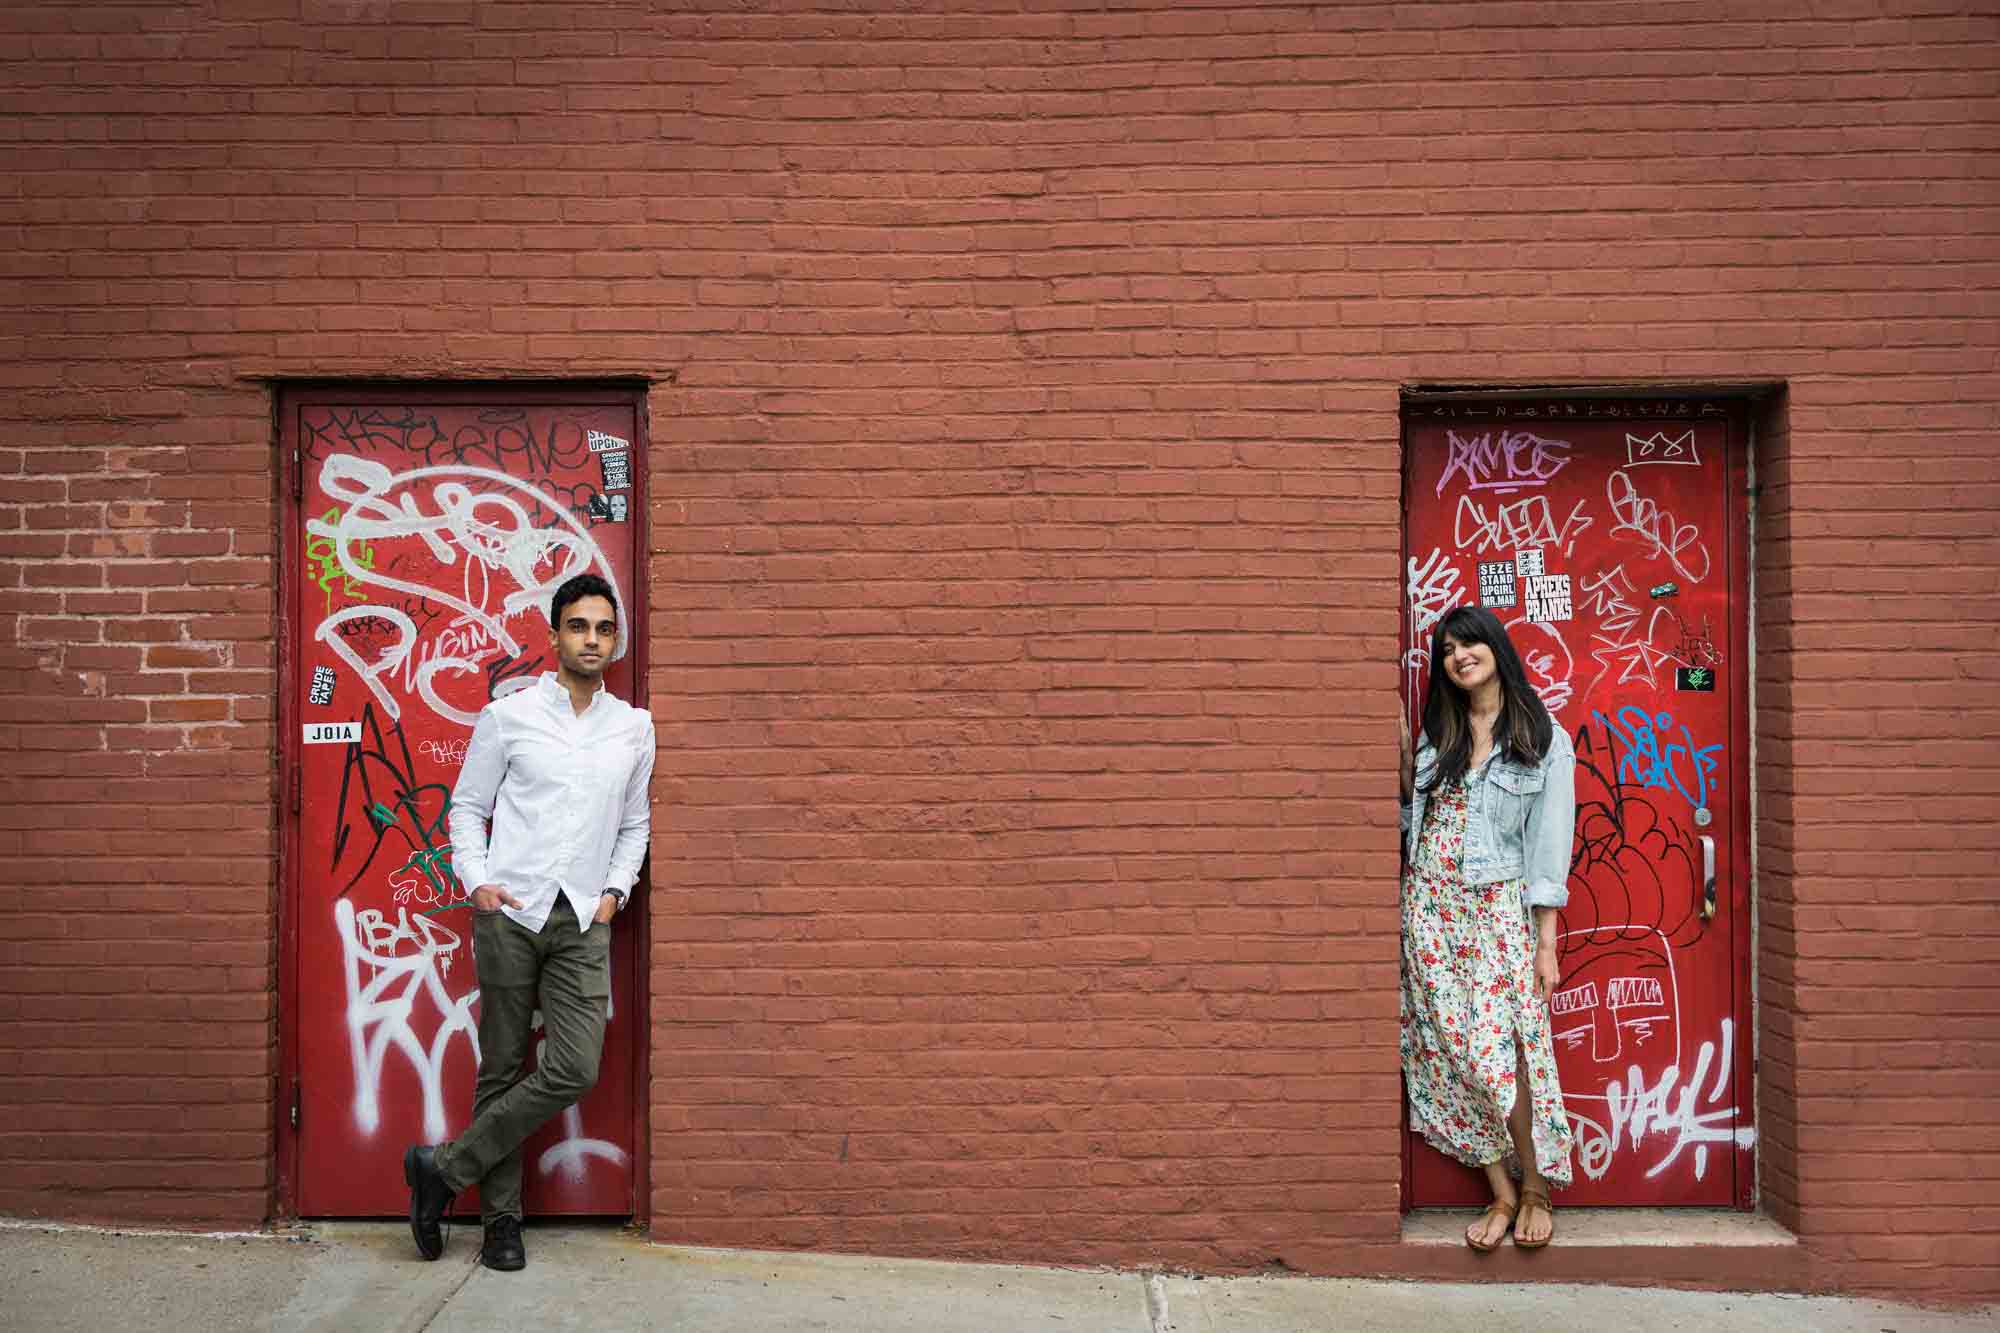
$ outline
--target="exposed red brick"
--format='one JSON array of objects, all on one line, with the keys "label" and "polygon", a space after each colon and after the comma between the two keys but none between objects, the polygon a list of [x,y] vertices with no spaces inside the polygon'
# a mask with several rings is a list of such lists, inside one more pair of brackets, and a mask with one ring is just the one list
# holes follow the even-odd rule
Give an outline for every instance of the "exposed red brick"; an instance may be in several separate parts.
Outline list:
[{"label": "exposed red brick", "polygon": [[1399,489],[1396,386],[1405,382],[1788,380],[1756,425],[1759,1130],[1761,1206],[1802,1237],[1801,1259],[1767,1280],[1954,1299],[1996,1299],[1997,941],[1999,543],[1991,149],[2000,47],[1982,16],[1905,3],[1562,13],[1535,6],[1122,5],[848,13],[797,2],[510,9],[503,28],[453,6],[349,18],[273,1],[177,17],[171,39],[67,6],[14,16],[10,164],[22,180],[0,254],[0,420],[0,829],[15,927],[0,975],[0,1212],[237,1226],[275,1209],[275,588],[283,559],[268,380],[651,378],[651,691],[662,734],[652,909],[651,1225],[676,1240],[1071,1262],[1396,1272],[1395,833],[1390,813]]}]

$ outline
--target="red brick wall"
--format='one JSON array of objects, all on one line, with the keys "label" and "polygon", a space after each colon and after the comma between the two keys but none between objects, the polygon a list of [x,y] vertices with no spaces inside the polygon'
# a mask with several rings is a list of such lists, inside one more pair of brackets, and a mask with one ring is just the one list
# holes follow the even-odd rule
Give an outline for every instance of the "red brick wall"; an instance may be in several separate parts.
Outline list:
[{"label": "red brick wall", "polygon": [[272,1208],[274,835],[270,376],[654,376],[654,696],[663,727],[654,958],[653,1225],[678,1239],[993,1257],[1356,1271],[1396,1250],[1395,853],[1390,810],[1399,381],[1785,379],[1791,390],[1762,450],[1758,573],[1762,1119],[1765,1204],[1802,1235],[1817,1284],[1992,1297],[2000,1100],[1991,955],[2000,927],[1996,672],[1996,134],[2000,22],[1980,3],[1252,5],[420,4],[232,3],[24,6],[0,14],[5,146],[0,483],[0,852],[15,869],[0,981],[0,1212],[245,1223]]},{"label": "red brick wall", "polygon": [[1753,420],[1753,639],[1757,670],[1753,688],[1754,774],[1758,818],[1754,838],[1758,1090],[1757,1115],[1760,1204],[1774,1219],[1795,1232],[1801,1227],[1798,1082],[1799,993],[1796,984],[1797,931],[1795,786],[1793,749],[1797,713],[1792,674],[1796,661],[1791,465],[1792,447],[1786,402],[1776,401]]}]

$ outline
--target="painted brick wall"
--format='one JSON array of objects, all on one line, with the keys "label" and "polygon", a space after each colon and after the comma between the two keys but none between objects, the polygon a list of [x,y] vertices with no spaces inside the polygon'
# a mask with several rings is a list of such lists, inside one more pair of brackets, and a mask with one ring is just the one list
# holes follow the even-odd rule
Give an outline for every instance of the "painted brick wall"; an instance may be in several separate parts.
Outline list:
[{"label": "painted brick wall", "polygon": [[0,469],[0,852],[14,869],[0,979],[0,1212],[249,1223],[270,1210],[275,1052],[271,377],[654,376],[654,698],[663,733],[653,950],[653,1226],[676,1239],[1009,1258],[1363,1271],[1396,1263],[1395,855],[1391,793],[1399,382],[1784,378],[1788,409],[1764,433],[1758,580],[1762,1118],[1766,1206],[1803,1237],[1812,1282],[1944,1296],[1995,1295],[1997,851],[2000,785],[1991,629],[2000,605],[1995,163],[2000,24],[1981,2],[1246,4],[508,4],[217,0],[0,11],[5,158]]}]

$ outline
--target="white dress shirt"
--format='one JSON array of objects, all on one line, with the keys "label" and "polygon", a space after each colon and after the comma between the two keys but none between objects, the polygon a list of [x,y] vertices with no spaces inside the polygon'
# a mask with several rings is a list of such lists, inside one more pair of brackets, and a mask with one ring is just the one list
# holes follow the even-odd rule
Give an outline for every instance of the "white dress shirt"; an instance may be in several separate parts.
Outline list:
[{"label": "white dress shirt", "polygon": [[488,703],[478,717],[447,812],[455,874],[467,892],[490,883],[502,886],[524,905],[501,908],[516,923],[539,933],[562,896],[570,902],[582,931],[588,930],[607,887],[631,892],[647,849],[650,819],[649,785],[655,761],[655,727],[650,713],[635,708],[600,686],[580,716],[554,673],[543,673],[536,684]]}]

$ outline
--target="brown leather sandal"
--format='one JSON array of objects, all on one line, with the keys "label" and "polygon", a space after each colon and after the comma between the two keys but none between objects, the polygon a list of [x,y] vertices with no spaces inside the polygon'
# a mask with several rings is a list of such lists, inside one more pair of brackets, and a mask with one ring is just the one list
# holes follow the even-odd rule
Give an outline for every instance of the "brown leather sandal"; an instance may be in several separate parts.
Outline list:
[{"label": "brown leather sandal", "polygon": [[1554,1214],[1549,1193],[1540,1189],[1523,1189],[1519,1203],[1514,1227],[1518,1228],[1520,1217],[1524,1217],[1530,1208],[1538,1208],[1548,1214],[1550,1221],[1550,1235],[1537,1241],[1521,1241],[1517,1228],[1514,1234],[1514,1245],[1521,1249],[1538,1249],[1547,1245],[1554,1235]]},{"label": "brown leather sandal", "polygon": [[[1501,1200],[1496,1198],[1482,1214],[1480,1219],[1483,1224],[1496,1212],[1504,1216],[1511,1225],[1519,1205]],[[1468,1247],[1480,1253],[1489,1253],[1498,1248],[1508,1233],[1504,1230],[1501,1234],[1501,1239],[1486,1245],[1477,1244],[1469,1233],[1465,1237]]]}]

